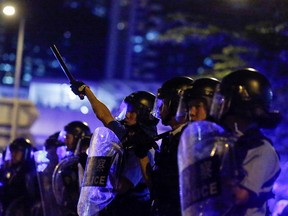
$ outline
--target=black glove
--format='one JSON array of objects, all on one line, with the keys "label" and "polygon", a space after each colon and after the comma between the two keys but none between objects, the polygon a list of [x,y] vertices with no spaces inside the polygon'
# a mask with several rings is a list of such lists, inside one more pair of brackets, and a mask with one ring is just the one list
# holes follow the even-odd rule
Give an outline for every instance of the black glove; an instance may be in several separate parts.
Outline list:
[{"label": "black glove", "polygon": [[133,149],[135,153],[135,155],[139,158],[143,158],[146,156],[147,156],[149,150],[156,145],[157,147],[157,143],[150,137],[145,134],[139,134],[139,133],[134,135],[130,138],[132,139],[131,142],[133,142]]},{"label": "black glove", "polygon": [[76,81],[78,80],[71,82],[71,83],[70,87],[72,91],[75,95],[79,96],[81,100],[83,100],[85,95],[85,89],[87,86],[84,82],[80,81]]}]

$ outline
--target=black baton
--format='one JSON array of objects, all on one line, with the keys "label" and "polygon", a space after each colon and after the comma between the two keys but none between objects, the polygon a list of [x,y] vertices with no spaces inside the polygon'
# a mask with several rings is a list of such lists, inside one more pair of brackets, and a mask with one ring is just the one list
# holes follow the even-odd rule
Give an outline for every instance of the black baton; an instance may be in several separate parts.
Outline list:
[{"label": "black baton", "polygon": [[58,61],[62,69],[70,82],[71,83],[75,81],[74,77],[72,75],[69,71],[60,53],[55,45],[53,45],[50,47],[55,57]]},{"label": "black baton", "polygon": [[[54,44],[50,47],[55,57],[58,61],[64,73],[68,79],[70,83],[71,84],[76,81],[72,75],[69,71],[59,51],[56,46],[56,44],[55,46]],[[80,99],[82,100],[84,99],[84,95],[79,95]]]}]

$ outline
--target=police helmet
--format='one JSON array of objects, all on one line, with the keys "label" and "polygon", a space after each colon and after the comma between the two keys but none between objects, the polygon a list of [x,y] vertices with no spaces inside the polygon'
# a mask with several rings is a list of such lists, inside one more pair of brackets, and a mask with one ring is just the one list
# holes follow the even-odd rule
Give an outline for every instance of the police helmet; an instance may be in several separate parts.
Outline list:
[{"label": "police helmet", "polygon": [[23,152],[23,160],[27,160],[31,159],[33,148],[33,147],[30,140],[22,137],[21,137],[13,140],[9,147],[10,152],[19,151]]},{"label": "police helmet", "polygon": [[190,108],[189,106],[190,102],[191,101],[197,99],[202,99],[205,104],[206,109],[208,114],[209,114],[214,94],[216,92],[218,85],[219,87],[220,82],[218,79],[210,77],[205,77],[203,78],[199,78],[195,80],[192,86],[184,90],[182,95],[181,98],[177,112],[178,117],[186,115]]},{"label": "police helmet", "polygon": [[168,103],[169,114],[169,118],[176,115],[181,93],[187,88],[192,86],[193,82],[193,79],[189,77],[185,76],[177,76],[166,81],[162,84],[161,88],[158,89],[157,96],[157,100],[155,101],[154,110],[153,112],[156,117],[160,118],[159,112],[159,108],[160,104],[158,99],[162,100],[166,100],[167,105]]},{"label": "police helmet", "polygon": [[128,110],[126,109],[132,109],[132,111],[137,113],[137,120],[139,123],[146,124],[151,125],[149,124],[155,125],[158,123],[158,119],[157,119],[151,114],[153,107],[155,99],[155,95],[147,91],[136,91],[125,97],[123,101],[125,105],[122,104],[120,114],[122,114],[117,117],[118,120],[124,119],[124,116]]},{"label": "police helmet", "polygon": [[58,140],[59,136],[59,135],[61,131],[58,131],[48,137],[45,141],[44,144],[46,150],[52,149],[53,148],[57,148],[57,147],[65,145],[62,141],[61,143],[59,139]]},{"label": "police helmet", "polygon": [[223,78],[220,85],[220,93],[224,98],[223,111],[222,116],[230,114],[251,118],[255,120],[261,128],[273,128],[277,126],[280,121],[281,117],[278,111],[270,111],[270,106],[272,102],[273,98],[273,94],[269,80],[262,74],[256,70],[252,68],[246,68],[234,71]]},{"label": "police helmet", "polygon": [[81,137],[86,135],[90,135],[91,133],[90,129],[87,123],[86,122],[78,121],[72,121],[64,127],[64,131],[65,130],[67,134],[71,134],[73,135],[75,139],[77,139],[81,138]]},{"label": "police helmet", "polygon": [[180,92],[182,91],[189,86],[191,86],[193,83],[193,79],[189,77],[185,76],[178,76],[180,77],[175,77],[164,82],[162,86],[158,89],[157,98],[163,99],[166,98],[170,98],[175,96],[179,96]]},{"label": "police helmet", "polygon": [[72,134],[75,143],[82,137],[88,135],[92,134],[91,133],[90,129],[87,123],[86,122],[78,121],[73,121],[64,126],[63,130],[60,131],[58,138],[58,142],[59,142],[61,146],[61,144],[65,143],[66,135],[68,134]]}]

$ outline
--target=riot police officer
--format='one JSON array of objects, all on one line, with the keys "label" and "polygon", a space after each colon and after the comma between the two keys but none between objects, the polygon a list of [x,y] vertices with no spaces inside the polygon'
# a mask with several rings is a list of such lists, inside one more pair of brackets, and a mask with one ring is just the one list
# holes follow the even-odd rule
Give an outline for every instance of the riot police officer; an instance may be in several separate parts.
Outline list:
[{"label": "riot police officer", "polygon": [[199,78],[194,81],[193,86],[184,90],[181,97],[176,117],[179,118],[186,116],[191,121],[206,120],[204,119],[212,120],[210,114],[210,110],[214,94],[216,92],[217,88],[220,83],[220,81],[215,78],[209,77],[205,77],[203,78]]},{"label": "riot police officer", "polygon": [[86,163],[87,157],[86,151],[89,146],[89,144],[91,137],[91,132],[89,127],[86,122],[78,121],[73,121],[65,125],[59,135],[58,140],[66,145],[66,155],[58,164],[55,168],[53,174],[52,179],[52,183],[54,195],[57,203],[60,207],[61,215],[77,215],[77,205],[80,193],[80,186],[82,179]]},{"label": "riot police officer", "polygon": [[60,160],[67,154],[63,154],[63,157],[59,157],[57,153],[59,150],[65,148],[65,144],[58,139],[59,137],[60,131],[57,131],[49,136],[44,143],[45,150],[40,150],[34,153],[34,157],[37,168],[37,176],[40,189],[41,193],[41,198],[43,211],[44,215],[62,215],[59,207],[57,204],[53,191],[52,183],[53,173]]},{"label": "riot police officer", "polygon": [[187,122],[186,116],[176,119],[176,114],[181,94],[187,87],[192,87],[193,79],[185,76],[181,76],[172,78],[164,82],[158,90],[154,114],[161,119],[163,125],[170,126],[172,130],[168,134],[167,136],[162,139],[160,150],[155,152],[155,165],[151,174],[152,179],[153,208],[154,215],[173,216],[181,215],[179,192],[179,181],[177,157],[177,152],[180,135]]},{"label": "riot police officer", "polygon": [[59,162],[62,158],[61,156],[58,156],[57,152],[59,148],[64,148],[65,144],[59,140],[59,136],[60,132],[59,130],[51,135],[45,140],[44,145],[45,149],[47,153],[47,158],[49,159],[49,163],[46,169],[45,170],[47,173],[48,169],[50,173],[51,171],[51,178],[54,169]]},{"label": "riot police officer", "polygon": [[[155,97],[152,93],[145,91],[137,91],[132,93],[125,98],[120,114],[117,118],[114,118],[110,111],[93,93],[90,88],[81,81],[73,82],[70,89],[77,95],[86,95],[98,119],[108,128],[114,132],[121,142],[124,153],[122,167],[119,178],[119,184],[114,188],[116,192],[116,196],[114,200],[100,212],[100,215],[131,215],[146,216],[150,214],[150,196],[148,188],[143,178],[139,161],[135,153],[134,148],[138,145],[139,139],[144,139],[155,136],[157,132],[156,124],[157,126],[159,120],[150,114],[153,108]],[[150,150],[155,143],[151,143],[149,148]]]},{"label": "riot police officer", "polygon": [[69,151],[72,155],[77,155],[83,168],[85,167],[86,163],[87,156],[86,151],[88,149],[91,137],[91,132],[90,128],[86,122],[80,121],[73,121],[64,126],[64,130],[61,131],[59,135],[59,140],[63,141],[66,146],[66,150],[68,151],[68,155],[69,155]]},{"label": "riot police officer", "polygon": [[227,215],[264,215],[270,213],[267,204],[267,200],[273,197],[272,187],[280,172],[279,158],[271,140],[267,138],[261,129],[266,128],[273,129],[279,124],[281,117],[279,111],[270,111],[273,98],[273,94],[270,82],[263,74],[252,68],[244,68],[233,72],[227,75],[221,80],[220,91],[222,98],[219,102],[218,106],[220,111],[218,115],[221,124],[229,131],[237,135],[238,139],[235,144],[236,162],[240,172],[238,181],[233,188],[234,200],[234,206]]},{"label": "riot police officer", "polygon": [[[218,167],[218,164],[222,164],[222,160],[230,154],[225,152],[229,152],[230,148],[229,141],[224,135],[224,129],[215,123],[210,114],[213,98],[219,87],[220,81],[211,77],[204,77],[195,80],[192,87],[185,90],[182,95],[177,112],[177,118],[182,117],[187,115],[190,121],[181,134],[178,150],[178,164],[179,172],[180,194],[182,216],[199,215],[226,215],[220,210],[213,207],[217,205],[217,199],[212,199],[218,194],[219,196],[221,186],[219,178],[225,166]],[[223,202],[221,208],[225,209],[226,205]],[[222,189],[221,194],[226,198],[223,191]],[[214,164],[212,167],[212,161]]]},{"label": "riot police officer", "polygon": [[37,208],[37,212],[32,213],[35,209],[36,203],[40,203],[40,196],[36,173],[35,163],[34,162],[32,152],[33,154],[34,148],[29,139],[21,138],[14,139],[8,147],[5,154],[10,154],[11,159],[5,162],[2,173],[1,179],[2,185],[1,185],[3,192],[1,197],[1,201],[3,205],[4,215],[37,215],[41,215],[42,211],[41,208]]},{"label": "riot police officer", "polygon": [[231,73],[224,77],[220,85],[220,94],[215,92],[210,114],[222,127],[213,123],[194,122],[189,125],[182,134],[179,152],[180,152],[179,161],[181,197],[182,211],[183,215],[249,215],[265,215],[269,213],[267,206],[267,200],[273,197],[272,188],[273,184],[278,176],[280,171],[279,164],[279,158],[270,140],[262,133],[261,128],[275,128],[279,122],[280,116],[278,112],[270,112],[270,105],[272,101],[272,92],[270,83],[264,75],[253,69],[249,68],[245,68]]}]

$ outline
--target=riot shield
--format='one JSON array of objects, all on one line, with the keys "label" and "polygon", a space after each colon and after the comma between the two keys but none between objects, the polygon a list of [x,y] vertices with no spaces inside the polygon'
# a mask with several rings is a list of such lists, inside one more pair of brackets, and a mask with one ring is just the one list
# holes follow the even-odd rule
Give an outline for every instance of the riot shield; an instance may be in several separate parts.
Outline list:
[{"label": "riot shield", "polygon": [[52,187],[52,178],[53,172],[55,168],[58,163],[58,158],[56,154],[56,148],[54,152],[52,152],[53,149],[48,150],[50,151],[40,150],[34,153],[34,158],[36,166],[38,183],[39,185],[41,200],[41,205],[43,210],[43,214],[44,216],[55,215],[59,215],[58,213],[58,209],[57,207],[55,198]]},{"label": "riot shield", "polygon": [[54,170],[52,177],[52,187],[53,193],[57,203],[60,207],[61,215],[76,215],[77,209],[76,207],[77,205],[80,193],[79,178],[78,170],[79,158],[78,156],[71,155],[61,160],[57,165]]},{"label": "riot shield", "polygon": [[40,196],[39,186],[37,176],[36,167],[34,161],[35,157],[31,157],[36,153],[32,152],[30,157],[26,160],[24,160],[17,164],[8,162],[6,166],[3,171],[4,176],[3,181],[3,190],[1,195],[1,199],[3,202],[0,206],[0,215],[11,216],[19,215],[42,216],[43,214]]},{"label": "riot shield", "polygon": [[105,127],[97,127],[94,132],[90,144],[88,152],[88,158],[83,178],[80,196],[77,208],[79,216],[94,216],[98,215],[98,212],[110,203],[114,198],[116,194],[116,189],[118,184],[119,174],[121,167],[122,156],[123,154],[119,139],[117,137],[111,130]]},{"label": "riot shield", "polygon": [[180,192],[182,216],[189,216],[193,215],[198,216],[223,216],[233,207],[232,190],[232,186],[238,175],[233,153],[235,138],[227,134],[223,128],[216,124],[208,121],[197,121],[189,124],[184,130],[181,136],[178,151],[179,180],[180,182]]}]

